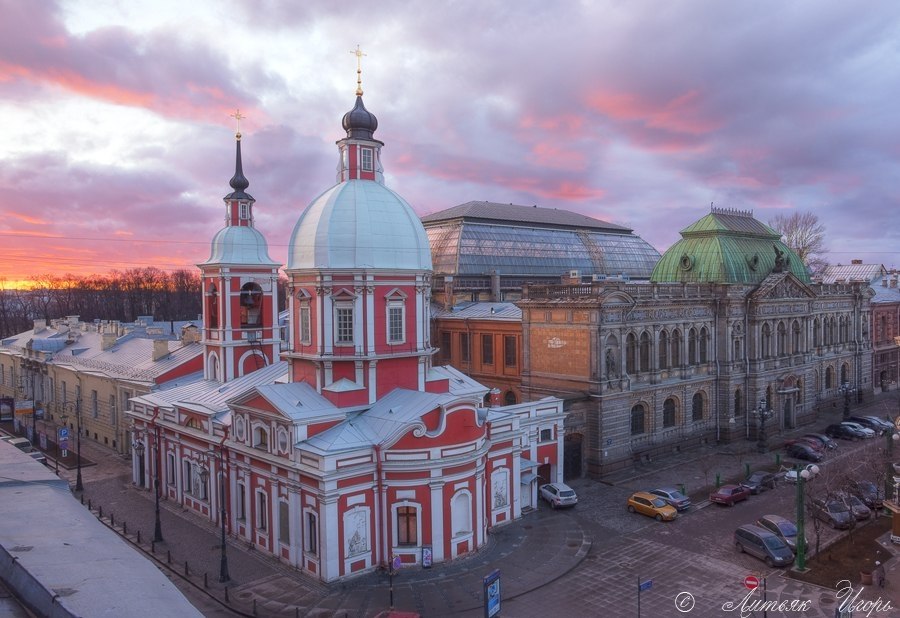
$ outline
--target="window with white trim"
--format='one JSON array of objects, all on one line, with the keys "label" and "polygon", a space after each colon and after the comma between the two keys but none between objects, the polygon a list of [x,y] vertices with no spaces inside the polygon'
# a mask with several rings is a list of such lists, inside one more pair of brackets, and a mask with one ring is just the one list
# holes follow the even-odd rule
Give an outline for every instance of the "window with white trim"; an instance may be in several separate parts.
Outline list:
[{"label": "window with white trim", "polygon": [[387,323],[388,343],[393,344],[399,344],[405,342],[405,304],[401,301],[393,301],[388,304],[387,313],[388,325]]},{"label": "window with white trim", "polygon": [[279,540],[282,544],[289,545],[290,543],[290,526],[289,507],[288,502],[281,500],[279,502]]},{"label": "window with white trim", "polygon": [[268,526],[267,495],[263,492],[259,491],[257,493],[256,527],[260,530],[266,530]]},{"label": "window with white trim", "polygon": [[339,345],[352,345],[354,342],[354,329],[353,325],[354,317],[353,305],[348,304],[335,307],[335,343]]},{"label": "window with white trim", "polygon": [[402,546],[414,546],[418,544],[418,507],[407,505],[396,507],[397,529],[397,545]]},{"label": "window with white trim", "polygon": [[243,220],[247,220],[251,217],[249,215],[250,211],[249,204],[245,202],[241,202],[239,205],[239,218]]},{"label": "window with white trim", "polygon": [[303,301],[300,306],[299,313],[299,338],[301,343],[308,344],[311,342],[311,315],[309,303],[308,301]]},{"label": "window with white trim", "polygon": [[246,491],[244,483],[237,483],[237,493],[236,516],[239,521],[246,521]]},{"label": "window with white trim", "polygon": [[183,463],[183,492],[187,494],[192,494],[192,484],[193,480],[192,471],[192,466],[190,461],[185,460]]},{"label": "window with white trim", "polygon": [[92,415],[95,419],[99,416],[98,393],[96,390],[91,390],[91,408]]},{"label": "window with white trim", "polygon": [[168,486],[174,486],[176,481],[175,478],[176,466],[174,453],[167,453],[166,481]]},{"label": "window with white trim", "polygon": [[455,495],[451,501],[452,536],[456,536],[471,533],[472,529],[471,504],[471,494],[467,491],[461,491]]},{"label": "window with white trim", "polygon": [[553,429],[551,428],[540,429],[539,442],[549,442],[553,440]]},{"label": "window with white trim", "polygon": [[307,553],[313,555],[318,555],[318,530],[317,515],[312,511],[306,511],[305,516],[305,531],[304,548]]},{"label": "window with white trim", "polygon": [[361,169],[364,171],[373,171],[373,150],[370,148],[360,148],[361,162]]},{"label": "window with white trim", "polygon": [[262,450],[268,451],[268,431],[264,427],[258,426],[253,429],[253,447]]}]

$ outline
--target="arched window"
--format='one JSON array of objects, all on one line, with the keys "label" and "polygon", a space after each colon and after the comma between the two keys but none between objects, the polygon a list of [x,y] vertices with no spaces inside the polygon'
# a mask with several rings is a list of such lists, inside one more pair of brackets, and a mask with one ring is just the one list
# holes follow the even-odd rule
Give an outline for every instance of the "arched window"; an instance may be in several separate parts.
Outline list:
[{"label": "arched window", "polygon": [[779,322],[777,328],[777,355],[782,356],[786,355],[787,351],[787,337],[785,324],[783,322]]},{"label": "arched window", "polygon": [[702,421],[704,418],[704,412],[703,397],[702,393],[697,392],[699,393],[695,393],[692,399],[692,420],[696,422],[697,421]]},{"label": "arched window", "polygon": [[219,324],[219,304],[218,291],[215,284],[211,284],[209,289],[208,318],[210,328],[218,328]]},{"label": "arched window", "polygon": [[742,345],[741,338],[735,337],[733,340],[733,361],[737,361],[741,360],[742,356]]},{"label": "arched window", "polygon": [[742,394],[740,389],[736,389],[734,393],[734,416],[743,416],[743,411]]},{"label": "arched window", "polygon": [[633,375],[637,372],[636,367],[637,341],[635,335],[631,333],[629,333],[626,338],[626,372]]},{"label": "arched window", "polygon": [[457,493],[451,501],[451,510],[452,532],[453,536],[468,534],[472,532],[471,496],[469,492],[464,490]]},{"label": "arched window", "polygon": [[268,451],[268,431],[263,427],[259,426],[254,428],[253,433],[253,447],[262,450]]},{"label": "arched window", "polygon": [[840,381],[841,385],[849,383],[849,368],[847,364],[842,364],[840,370]]},{"label": "arched window", "polygon": [[659,338],[658,361],[659,369],[666,369],[669,367],[668,354],[668,349],[669,345],[668,340],[668,333],[665,331],[660,331]]},{"label": "arched window", "polygon": [[833,388],[834,375],[833,374],[833,367],[827,367],[825,373],[825,390]]},{"label": "arched window", "polygon": [[708,362],[708,333],[707,328],[703,327],[700,332],[699,349],[699,361],[702,365]]},{"label": "arched window", "polygon": [[676,367],[680,367],[682,364],[681,356],[682,340],[681,334],[679,330],[675,329],[672,333],[671,342],[671,366]]},{"label": "arched window", "polygon": [[695,328],[690,328],[688,335],[688,364],[691,365],[697,364],[697,334]]},{"label": "arched window", "polygon": [[401,546],[414,546],[418,545],[418,506],[403,505],[396,507],[397,535],[397,544]]},{"label": "arched window", "polygon": [[818,347],[822,345],[821,341],[822,341],[820,329],[821,329],[820,321],[818,317],[815,317],[813,324],[813,343],[814,347]]},{"label": "arched window", "polygon": [[795,320],[792,324],[792,334],[791,353],[798,354],[802,352],[801,345],[801,328],[799,322]]},{"label": "arched window", "polygon": [[511,390],[505,393],[504,400],[505,405],[513,405],[517,403],[517,398],[515,393]]},{"label": "arched window", "polygon": [[672,398],[667,398],[664,403],[663,408],[663,424],[664,428],[674,427],[676,423],[676,401]]},{"label": "arched window", "polygon": [[639,435],[645,433],[645,410],[642,404],[636,404],[631,411],[631,435]]},{"label": "arched window", "polygon": [[761,358],[765,359],[771,357],[771,329],[768,323],[762,325],[761,342]]},{"label": "arched window", "polygon": [[246,283],[241,289],[240,296],[240,304],[241,328],[261,326],[262,322],[262,305],[263,293],[261,287],[254,282]]},{"label": "arched window", "polygon": [[646,372],[650,370],[650,350],[651,346],[650,341],[650,335],[646,332],[642,332],[640,339],[640,371]]}]

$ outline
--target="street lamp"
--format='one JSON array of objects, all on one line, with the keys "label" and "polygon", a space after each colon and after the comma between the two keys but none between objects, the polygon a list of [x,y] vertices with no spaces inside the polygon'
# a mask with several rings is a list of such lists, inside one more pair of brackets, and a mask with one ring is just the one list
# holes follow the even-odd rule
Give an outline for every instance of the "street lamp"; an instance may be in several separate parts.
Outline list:
[{"label": "street lamp", "polygon": [[804,499],[805,493],[804,489],[806,481],[817,476],[820,470],[818,466],[813,465],[809,468],[805,468],[799,471],[797,477],[797,495],[796,499],[797,507],[797,530],[798,532],[796,546],[796,569],[799,571],[805,571],[806,545]]},{"label": "street lamp", "polygon": [[63,406],[64,413],[61,417],[66,421],[69,415],[65,413],[66,408],[70,406],[74,407],[74,412],[76,420],[77,438],[77,450],[76,454],[77,462],[77,469],[75,491],[83,491],[83,485],[81,463],[81,420],[80,399],[77,399],[73,402],[65,402]]},{"label": "street lamp", "polygon": [[217,453],[215,450],[211,449],[204,453],[204,464],[202,465],[200,474],[203,477],[204,483],[208,482],[210,474],[208,459],[210,455],[218,459],[218,472],[220,481],[218,495],[218,500],[220,508],[221,546],[220,571],[219,582],[224,583],[230,580],[228,569],[226,549],[226,511],[225,488],[224,459],[222,449]]},{"label": "street lamp", "polygon": [[[153,542],[162,542],[163,538],[161,530],[160,509],[159,501],[160,499],[159,472],[158,459],[152,464],[154,475],[155,511],[155,520]],[[141,465],[141,469],[143,469],[143,456],[146,450],[146,446],[143,441],[146,434],[142,431],[135,429],[134,432],[135,438],[132,444],[133,448],[138,455]],[[156,454],[158,458],[159,444],[158,428],[157,427],[156,444]],[[141,476],[141,483],[143,486],[143,473]]]},{"label": "street lamp", "polygon": [[767,439],[765,427],[766,420],[772,416],[773,411],[768,409],[767,402],[765,398],[760,399],[756,412],[758,419],[758,430],[757,435],[758,439],[757,446],[758,453],[765,453],[768,451],[767,444]]},{"label": "street lamp", "polygon": [[839,387],[838,392],[844,395],[844,409],[843,413],[844,419],[848,419],[850,416],[850,400],[852,394],[856,393],[856,389],[852,387],[849,382],[845,382]]},{"label": "street lamp", "polygon": [[[896,429],[892,427],[892,429],[885,432],[886,442],[886,448],[885,465],[886,469],[885,478],[885,487],[884,500],[888,500],[888,498],[894,485],[893,480],[894,475],[893,458],[893,442],[900,440],[900,433],[897,433]],[[894,496],[895,501],[898,496]]]},{"label": "street lamp", "polygon": [[[61,453],[60,448],[60,431],[57,427],[56,434],[56,473],[58,477],[59,471],[59,461]],[[65,408],[62,415],[61,413],[60,420],[63,426],[67,428],[68,414],[65,414]]]}]

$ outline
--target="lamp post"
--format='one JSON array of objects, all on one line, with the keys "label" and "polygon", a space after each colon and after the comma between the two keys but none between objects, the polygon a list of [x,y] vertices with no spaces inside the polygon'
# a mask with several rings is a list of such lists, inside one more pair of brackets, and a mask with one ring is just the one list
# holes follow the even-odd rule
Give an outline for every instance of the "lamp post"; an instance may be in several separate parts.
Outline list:
[{"label": "lamp post", "polygon": [[[161,530],[160,510],[159,501],[160,496],[158,459],[156,459],[151,466],[154,472],[153,478],[154,482],[155,504],[155,520],[153,542],[162,542],[163,538]],[[141,480],[141,484],[143,487],[143,457],[147,447],[144,443],[143,439],[149,433],[133,428],[134,438],[132,445],[133,449],[137,454],[140,462]],[[156,437],[157,442],[156,449],[156,455],[158,457],[159,445],[158,427]]]},{"label": "lamp post", "polygon": [[845,382],[839,387],[838,391],[844,396],[844,407],[843,416],[846,421],[850,416],[850,403],[851,395],[856,392],[856,389],[851,386],[849,382]]},{"label": "lamp post", "polygon": [[63,405],[64,413],[61,417],[66,421],[69,415],[65,413],[66,408],[70,406],[74,407],[74,412],[76,420],[77,440],[76,455],[77,463],[76,467],[77,469],[75,491],[84,491],[81,466],[81,420],[80,399],[77,399],[73,402],[65,402]]},{"label": "lamp post", "polygon": [[[885,432],[886,442],[885,469],[886,467],[884,488],[885,486],[884,500],[888,500],[894,486],[893,479],[894,475],[893,458],[893,446],[894,442],[900,440],[900,433],[899,435],[894,427],[890,430]],[[898,496],[894,496],[895,501]]]},{"label": "lamp post", "polygon": [[797,530],[798,532],[796,546],[797,550],[796,555],[796,569],[799,571],[805,571],[806,548],[804,503],[805,491],[804,489],[806,480],[813,478],[820,472],[818,466],[814,465],[811,468],[798,471],[797,480],[797,494],[796,498],[797,508]]},{"label": "lamp post", "polygon": [[767,439],[765,427],[766,420],[771,417],[772,411],[768,409],[766,398],[762,398],[759,402],[756,412],[758,419],[758,434],[757,449],[759,453],[765,453],[768,451],[767,444]]},{"label": "lamp post", "polygon": [[[56,445],[56,474],[59,475],[59,461],[61,452],[60,449],[60,433],[59,428],[57,428]],[[68,414],[66,414],[64,409],[63,413],[60,417],[60,421],[64,427],[68,427],[67,423],[68,419]]]},{"label": "lamp post", "polygon": [[217,453],[215,450],[211,449],[205,452],[206,463],[201,470],[201,474],[204,478],[204,482],[208,481],[210,474],[208,463],[208,458],[210,455],[218,459],[219,489],[218,494],[220,526],[221,532],[221,549],[219,582],[224,583],[230,580],[228,569],[226,546],[226,511],[225,488],[224,459],[222,449]]}]

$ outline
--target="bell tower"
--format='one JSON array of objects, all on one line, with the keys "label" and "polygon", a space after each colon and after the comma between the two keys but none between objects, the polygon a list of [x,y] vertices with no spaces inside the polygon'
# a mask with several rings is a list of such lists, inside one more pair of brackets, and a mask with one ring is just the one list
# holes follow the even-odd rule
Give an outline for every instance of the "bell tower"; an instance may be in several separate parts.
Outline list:
[{"label": "bell tower", "polygon": [[204,378],[226,382],[277,361],[280,349],[278,322],[277,282],[280,265],[269,258],[266,240],[254,226],[254,198],[245,191],[250,185],[242,171],[240,121],[243,117],[239,110],[232,116],[237,120],[235,173],[229,182],[232,192],[225,196],[225,226],[212,238],[210,259],[198,265],[202,273]]}]

